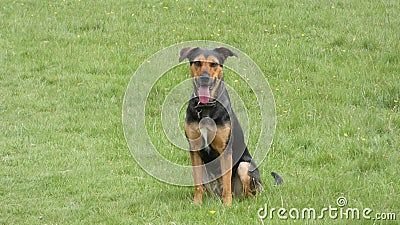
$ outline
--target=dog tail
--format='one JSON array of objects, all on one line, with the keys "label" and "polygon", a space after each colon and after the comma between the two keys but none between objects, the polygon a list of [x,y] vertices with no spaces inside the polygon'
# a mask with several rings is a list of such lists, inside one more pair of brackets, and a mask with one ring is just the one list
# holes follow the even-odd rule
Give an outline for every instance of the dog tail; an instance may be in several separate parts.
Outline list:
[{"label": "dog tail", "polygon": [[271,176],[275,179],[274,183],[274,187],[275,186],[283,184],[283,182],[284,182],[282,177],[278,174],[275,172],[271,172]]}]

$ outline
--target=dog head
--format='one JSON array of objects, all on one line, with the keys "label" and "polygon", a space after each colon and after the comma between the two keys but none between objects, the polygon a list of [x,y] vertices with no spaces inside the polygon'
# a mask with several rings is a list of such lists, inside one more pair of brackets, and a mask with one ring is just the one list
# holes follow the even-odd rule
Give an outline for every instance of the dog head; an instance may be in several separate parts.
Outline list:
[{"label": "dog head", "polygon": [[205,104],[209,102],[214,98],[220,83],[223,79],[223,64],[226,59],[230,56],[237,56],[234,52],[224,47],[215,48],[213,50],[196,47],[192,47],[188,48],[185,48],[180,51],[180,55],[179,62],[183,61],[184,59],[188,58],[190,63],[190,73],[193,79],[194,84],[195,88],[195,93],[199,98],[200,103]]}]

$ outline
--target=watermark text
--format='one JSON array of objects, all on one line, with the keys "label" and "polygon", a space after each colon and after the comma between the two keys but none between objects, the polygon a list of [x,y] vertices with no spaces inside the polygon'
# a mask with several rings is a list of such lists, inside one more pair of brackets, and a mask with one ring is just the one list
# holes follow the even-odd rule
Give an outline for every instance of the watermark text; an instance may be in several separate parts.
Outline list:
[{"label": "watermark text", "polygon": [[390,212],[376,212],[372,209],[367,207],[363,209],[346,207],[347,205],[347,199],[344,197],[339,197],[336,202],[336,206],[330,206],[319,209],[316,209],[311,207],[307,208],[291,208],[289,209],[281,207],[281,208],[270,207],[266,204],[256,212],[258,216],[262,221],[266,219],[272,219],[277,218],[281,220],[313,220],[329,218],[334,220],[338,219],[353,220],[359,220],[363,219],[368,220],[387,220],[396,221],[396,213]]}]

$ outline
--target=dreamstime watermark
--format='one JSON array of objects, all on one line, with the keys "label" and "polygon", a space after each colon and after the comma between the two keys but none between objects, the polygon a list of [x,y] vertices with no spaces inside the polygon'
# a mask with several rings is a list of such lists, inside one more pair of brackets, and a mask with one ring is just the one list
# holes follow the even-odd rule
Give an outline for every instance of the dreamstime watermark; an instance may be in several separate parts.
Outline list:
[{"label": "dreamstime watermark", "polygon": [[[182,129],[184,121],[180,116],[193,92],[193,86],[192,79],[189,73],[189,66],[187,61],[179,62],[178,58],[181,49],[189,47],[199,47],[211,49],[219,47],[227,47],[239,57],[230,57],[224,64],[225,75],[234,73],[239,76],[238,82],[243,82],[246,87],[246,95],[252,94],[255,100],[251,102],[252,112],[248,110],[242,96],[235,89],[234,84],[225,83],[236,115],[239,119],[245,136],[246,143],[252,130],[252,138],[257,140],[254,147],[250,150],[256,163],[260,165],[266,157],[274,136],[276,124],[275,104],[273,95],[265,76],[255,62],[248,56],[236,48],[223,43],[210,41],[189,41],[170,46],[159,51],[148,58],[140,65],[133,75],[127,87],[124,99],[122,113],[122,119],[125,138],[135,160],[148,174],[161,181],[180,186],[193,186],[192,166],[177,164],[164,156],[171,155],[166,148],[173,145],[173,151],[185,150],[189,159],[189,145]],[[176,73],[182,81],[176,82],[167,79],[163,76]],[[258,128],[255,132],[250,126],[251,122],[256,123]],[[156,86],[161,83],[166,86],[161,87],[163,94],[159,94],[159,90]],[[168,144],[160,145],[162,137]],[[152,121],[160,121],[157,125]],[[155,109],[162,111],[154,113]],[[251,115],[257,115],[256,120]],[[149,128],[149,123],[155,125]]]},{"label": "dreamstime watermark", "polygon": [[390,212],[380,213],[382,212],[374,212],[374,210],[368,207],[364,208],[355,208],[347,207],[348,203],[346,197],[340,196],[336,201],[336,205],[334,206],[328,205],[330,206],[319,209],[313,208],[289,208],[291,209],[283,208],[269,208],[266,203],[263,208],[261,208],[257,211],[257,215],[262,222],[266,219],[272,219],[277,218],[281,220],[316,220],[320,219],[345,220],[359,220],[363,219],[368,220],[385,220],[396,221],[396,213]]}]

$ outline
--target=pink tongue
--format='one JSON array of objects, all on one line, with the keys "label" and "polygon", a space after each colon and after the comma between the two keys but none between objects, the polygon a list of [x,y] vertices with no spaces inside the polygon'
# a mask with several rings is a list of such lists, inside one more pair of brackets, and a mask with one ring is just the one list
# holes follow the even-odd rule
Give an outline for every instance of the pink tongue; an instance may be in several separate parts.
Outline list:
[{"label": "pink tongue", "polygon": [[210,97],[209,88],[206,86],[201,86],[199,89],[199,98],[200,102],[204,104],[209,102]]}]

